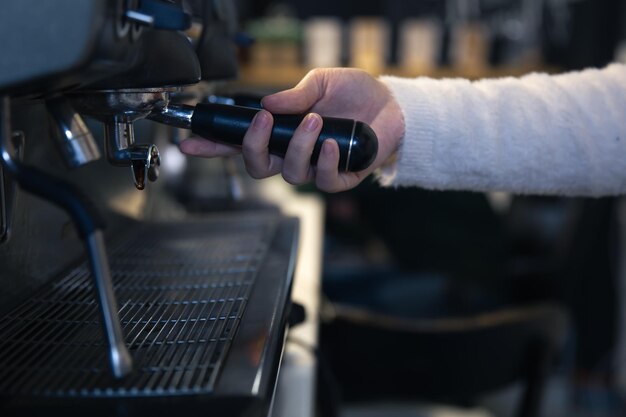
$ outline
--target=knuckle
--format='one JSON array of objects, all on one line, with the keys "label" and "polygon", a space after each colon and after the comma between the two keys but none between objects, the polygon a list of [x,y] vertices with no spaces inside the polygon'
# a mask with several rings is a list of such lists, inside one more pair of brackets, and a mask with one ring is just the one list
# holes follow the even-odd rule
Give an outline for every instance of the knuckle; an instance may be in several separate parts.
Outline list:
[{"label": "knuckle", "polygon": [[298,156],[298,158],[302,157],[304,158],[306,152],[309,146],[308,145],[309,141],[305,138],[299,137],[293,137],[288,146],[288,151],[290,155]]},{"label": "knuckle", "polygon": [[289,143],[287,152],[291,155],[297,156],[298,159],[305,160],[309,160],[314,149],[318,136],[316,132],[309,132],[304,130],[303,126],[299,126],[296,132]]},{"label": "knuckle", "polygon": [[246,165],[246,170],[249,176],[253,178],[254,179],[261,179],[267,177],[261,173],[257,170],[250,166]]},{"label": "knuckle", "polygon": [[258,155],[268,150],[266,144],[260,141],[252,140],[247,140],[242,145],[242,153],[252,155]]},{"label": "knuckle", "polygon": [[252,152],[249,150],[243,152],[243,159],[249,174],[251,170],[258,175],[264,171],[265,171],[264,162],[267,156],[264,152]]},{"label": "knuckle", "polygon": [[283,179],[290,184],[295,185],[300,185],[304,183],[305,181],[298,175],[289,171],[283,171],[282,174]]},{"label": "knuckle", "polygon": [[244,162],[246,170],[249,176],[255,179],[260,179],[264,178],[268,176],[267,171],[261,168],[262,165],[258,163],[256,159],[252,158],[248,158],[244,157]]},{"label": "knuckle", "polygon": [[307,75],[310,77],[315,78],[322,76],[326,73],[326,69],[322,68],[315,68],[311,70],[310,70]]},{"label": "knuckle", "polygon": [[319,86],[323,86],[328,75],[329,75],[330,69],[328,68],[315,68],[310,70],[304,78],[305,82],[311,82]]}]

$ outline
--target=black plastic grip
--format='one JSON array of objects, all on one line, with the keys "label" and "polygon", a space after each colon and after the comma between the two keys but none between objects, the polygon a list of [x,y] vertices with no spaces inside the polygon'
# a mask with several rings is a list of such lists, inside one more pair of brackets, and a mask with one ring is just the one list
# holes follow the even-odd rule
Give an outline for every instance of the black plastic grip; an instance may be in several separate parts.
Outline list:
[{"label": "black plastic grip", "polygon": [[[323,142],[327,139],[333,139],[338,143],[340,152],[339,171],[360,171],[365,169],[372,163],[376,156],[378,148],[378,140],[373,130],[365,123],[348,119],[323,117],[323,127],[315,145],[311,159],[311,164],[316,164],[320,153]],[[245,134],[258,110],[253,108],[211,103],[204,103],[196,105],[191,121],[191,130],[198,135],[235,146],[241,146]],[[269,152],[281,156],[285,155],[289,143],[296,129],[306,115],[273,115],[274,122],[269,145]]]}]

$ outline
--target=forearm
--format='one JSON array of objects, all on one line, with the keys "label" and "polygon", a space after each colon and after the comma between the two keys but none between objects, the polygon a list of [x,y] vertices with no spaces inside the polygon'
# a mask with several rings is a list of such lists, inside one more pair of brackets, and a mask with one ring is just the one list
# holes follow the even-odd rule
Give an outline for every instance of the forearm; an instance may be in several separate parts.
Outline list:
[{"label": "forearm", "polygon": [[431,189],[449,189],[485,191],[506,191],[521,193],[595,196],[626,193],[626,66],[613,65],[603,70],[592,70],[555,76],[532,74],[518,79],[512,78],[471,82],[464,80],[403,79],[391,77],[381,78],[390,88],[403,109],[406,128],[396,163],[384,171],[381,180],[384,184],[400,186],[415,185]]}]

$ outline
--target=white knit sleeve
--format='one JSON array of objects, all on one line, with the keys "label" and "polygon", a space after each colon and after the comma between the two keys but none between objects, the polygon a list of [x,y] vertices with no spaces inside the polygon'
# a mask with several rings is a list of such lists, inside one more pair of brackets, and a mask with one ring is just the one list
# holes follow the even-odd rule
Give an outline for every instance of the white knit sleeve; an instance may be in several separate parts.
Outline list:
[{"label": "white knit sleeve", "polygon": [[626,66],[614,64],[602,70],[593,69],[559,75],[532,74],[519,78],[505,78],[472,82],[460,79],[435,80],[426,78],[406,79],[385,76],[380,79],[389,87],[403,109],[406,127],[396,164],[385,169],[380,179],[383,184],[397,186],[419,186],[431,189],[444,189],[591,196],[626,194]]}]

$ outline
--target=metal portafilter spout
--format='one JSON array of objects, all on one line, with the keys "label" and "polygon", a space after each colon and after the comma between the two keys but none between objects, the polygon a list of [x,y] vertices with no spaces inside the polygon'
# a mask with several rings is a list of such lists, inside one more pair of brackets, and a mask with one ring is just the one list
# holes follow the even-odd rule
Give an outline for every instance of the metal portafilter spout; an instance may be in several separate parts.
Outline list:
[{"label": "metal portafilter spout", "polygon": [[91,91],[75,93],[70,96],[71,102],[79,112],[100,120],[104,125],[105,148],[108,161],[114,166],[131,167],[135,186],[140,190],[144,189],[148,181],[155,181],[158,177],[158,170],[160,163],[160,156],[157,147],[153,144],[135,144],[133,122],[146,116],[153,110],[167,105],[169,92],[162,89],[143,89],[135,90]]},{"label": "metal portafilter spout", "polygon": [[[258,110],[253,108],[213,103],[200,103],[194,107],[181,105],[168,105],[155,108],[147,117],[152,120],[177,127],[189,129],[197,135],[217,140],[230,145],[241,146],[245,134]],[[340,152],[339,171],[360,171],[365,169],[372,163],[376,156],[378,148],[378,141],[375,133],[367,124],[355,120],[327,117],[323,117],[323,127],[315,145],[311,159],[313,165],[317,162],[323,142],[327,139],[333,139],[337,141]],[[295,131],[303,119],[305,115],[274,115],[274,123],[269,144],[269,151],[280,156],[285,156],[289,142]]]},{"label": "metal portafilter spout", "polygon": [[135,185],[137,189],[142,190],[146,187],[147,180],[154,181],[158,178],[158,168],[160,164],[160,155],[157,147],[153,144],[135,144],[133,124],[113,117],[112,119],[104,123],[104,134],[107,158],[110,163],[115,166],[130,166],[132,170]]}]

